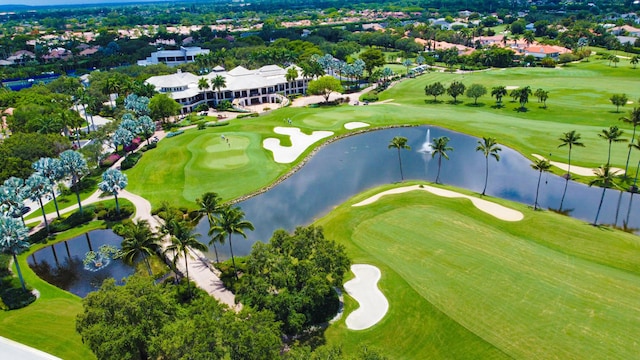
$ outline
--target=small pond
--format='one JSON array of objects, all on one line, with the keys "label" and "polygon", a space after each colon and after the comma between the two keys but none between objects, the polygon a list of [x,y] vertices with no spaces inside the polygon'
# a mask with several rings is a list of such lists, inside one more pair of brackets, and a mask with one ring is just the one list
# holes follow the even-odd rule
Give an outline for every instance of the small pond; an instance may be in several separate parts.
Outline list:
[{"label": "small pond", "polygon": [[100,255],[100,248],[105,245],[120,248],[122,238],[109,230],[94,230],[69,240],[52,245],[39,250],[28,257],[28,263],[31,268],[39,277],[56,286],[84,298],[90,292],[97,290],[105,279],[112,278],[118,281],[133,274],[134,268],[125,264],[120,260],[97,256],[94,260],[85,264],[84,259],[90,250]]},{"label": "small pond", "polygon": [[[440,177],[442,183],[480,192],[484,185],[485,157],[475,150],[478,138],[435,127],[422,126],[379,130],[345,138],[327,145],[315,154],[299,171],[267,192],[251,198],[238,204],[255,227],[256,231],[247,231],[247,240],[236,234],[232,237],[235,255],[247,255],[255,241],[268,241],[274,230],[281,228],[291,231],[297,226],[308,225],[351,197],[367,189],[401,180],[396,149],[386,148],[394,136],[405,136],[412,150],[401,152],[405,179],[417,179],[434,181],[437,173],[437,157],[432,159],[431,154],[421,151],[429,135],[430,139],[442,136],[450,137],[449,145],[455,149],[449,153],[450,160],[443,160]],[[491,159],[487,195],[506,199],[530,205],[534,203],[538,173],[530,167],[531,161],[512,149],[502,146],[500,162]],[[602,189],[590,187],[570,180],[563,208],[568,215],[589,222],[594,220]],[[540,207],[558,209],[565,183],[564,178],[550,174],[543,174],[538,202]],[[640,196],[636,195],[629,210],[629,193],[623,193],[618,219],[619,226],[628,217],[631,228],[640,228]],[[620,191],[607,190],[598,223],[613,224]],[[196,228],[203,242],[207,243],[208,224],[204,219]],[[229,245],[218,246],[219,254],[223,260],[229,257]],[[214,259],[212,246],[208,258]],[[559,149],[564,155],[567,149]]]}]

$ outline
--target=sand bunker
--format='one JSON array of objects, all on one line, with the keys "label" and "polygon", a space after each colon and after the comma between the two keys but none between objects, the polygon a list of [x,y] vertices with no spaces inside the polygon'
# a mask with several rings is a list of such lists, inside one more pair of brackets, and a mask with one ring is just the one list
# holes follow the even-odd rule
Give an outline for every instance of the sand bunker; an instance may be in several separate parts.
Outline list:
[{"label": "sand bunker", "polygon": [[512,90],[517,89],[520,87],[518,86],[506,86],[505,89],[508,90]]},{"label": "sand bunker", "polygon": [[290,136],[292,146],[284,146],[280,145],[280,140],[275,138],[268,138],[263,141],[263,147],[268,150],[272,151],[275,161],[279,163],[290,163],[294,161],[312,144],[319,140],[333,135],[333,132],[329,131],[315,131],[310,135],[304,134],[299,128],[287,127],[277,127],[273,129],[275,133]]},{"label": "sand bunker", "polygon": [[350,130],[360,128],[369,127],[370,125],[370,124],[362,122],[350,122],[345,124],[344,123],[344,128]]},{"label": "sand bunker", "polygon": [[355,278],[344,284],[345,291],[359,303],[360,307],[348,315],[345,321],[347,328],[353,330],[364,330],[374,325],[380,321],[388,311],[389,304],[385,296],[377,287],[377,283],[381,277],[381,272],[377,267],[365,264],[355,264],[351,266],[351,271],[355,274]]},{"label": "sand bunker", "polygon": [[424,190],[436,195],[451,198],[466,198],[470,200],[476,208],[493,216],[501,220],[508,221],[519,221],[524,218],[523,214],[519,211],[511,209],[490,201],[466,195],[456,192],[426,185],[419,186],[418,184],[413,186],[409,186],[397,188],[382,192],[353,205],[354,206],[363,206],[373,203],[385,195],[405,193],[406,192],[418,190]]},{"label": "sand bunker", "polygon": [[[579,167],[581,166],[571,165],[570,172],[582,176],[595,176],[593,168]],[[564,171],[568,171],[568,164],[554,161],[550,161],[550,164]],[[614,173],[620,173],[625,170],[619,168],[611,167],[610,170]],[[546,158],[538,154],[532,154],[532,156],[538,159],[543,159],[547,160]]]}]

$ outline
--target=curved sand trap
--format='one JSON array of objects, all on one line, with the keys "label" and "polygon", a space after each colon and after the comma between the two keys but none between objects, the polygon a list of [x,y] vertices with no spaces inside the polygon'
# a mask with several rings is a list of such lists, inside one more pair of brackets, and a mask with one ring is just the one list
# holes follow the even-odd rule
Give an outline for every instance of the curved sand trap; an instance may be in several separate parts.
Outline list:
[{"label": "curved sand trap", "polygon": [[405,193],[410,191],[419,190],[427,191],[436,195],[451,198],[466,198],[470,200],[476,208],[489,214],[501,220],[508,221],[519,221],[524,218],[523,214],[519,211],[511,209],[493,202],[486,200],[466,195],[456,192],[426,185],[418,186],[420,185],[416,185],[392,189],[372,196],[352,206],[363,206],[373,203],[385,195]]},{"label": "curved sand trap", "polygon": [[505,89],[508,90],[512,90],[517,89],[520,87],[518,86],[506,86]]},{"label": "curved sand trap", "polygon": [[377,267],[365,264],[355,264],[351,266],[351,270],[356,277],[344,284],[345,291],[359,303],[360,307],[348,315],[345,321],[347,328],[353,330],[364,330],[374,325],[380,321],[388,311],[389,304],[385,296],[377,287],[377,283],[381,277],[381,272]]},{"label": "curved sand trap", "polygon": [[350,130],[360,128],[369,127],[370,125],[370,124],[362,122],[350,122],[345,124],[344,123],[344,128]]},{"label": "curved sand trap", "polygon": [[304,134],[299,128],[287,127],[275,127],[273,132],[280,134],[290,136],[292,146],[287,146],[287,147],[280,145],[280,140],[275,138],[268,138],[263,141],[263,147],[268,150],[272,151],[275,161],[279,163],[290,163],[294,161],[312,144],[319,140],[333,135],[333,132],[329,131],[315,131],[310,135]]},{"label": "curved sand trap", "polygon": [[[594,171],[596,169],[583,167],[572,165],[571,166],[570,172],[582,176],[595,176]],[[568,164],[554,161],[550,161],[550,164],[564,171],[568,171]],[[619,168],[611,167],[610,170],[614,173],[619,173],[625,171]],[[543,159],[547,160],[546,158],[538,154],[532,154],[532,156],[538,159]]]}]

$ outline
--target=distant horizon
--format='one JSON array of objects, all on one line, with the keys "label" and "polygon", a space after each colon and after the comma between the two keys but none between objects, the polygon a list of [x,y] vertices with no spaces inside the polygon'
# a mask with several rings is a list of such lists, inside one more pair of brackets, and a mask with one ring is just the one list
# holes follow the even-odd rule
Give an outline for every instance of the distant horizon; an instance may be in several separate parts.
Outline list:
[{"label": "distant horizon", "polygon": [[150,2],[155,2],[170,1],[168,0],[7,0],[10,1],[16,1],[16,3],[1,4],[1,6],[32,6],[36,7],[49,6],[74,5],[72,6],[83,5],[93,5],[104,4],[123,3]]}]

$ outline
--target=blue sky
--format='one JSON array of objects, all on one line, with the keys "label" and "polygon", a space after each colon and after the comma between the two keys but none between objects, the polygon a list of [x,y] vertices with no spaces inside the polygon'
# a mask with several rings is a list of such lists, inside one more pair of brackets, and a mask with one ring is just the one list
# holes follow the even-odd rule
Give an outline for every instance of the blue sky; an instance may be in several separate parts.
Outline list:
[{"label": "blue sky", "polygon": [[122,3],[135,2],[139,2],[142,0],[0,0],[0,4],[7,4],[39,6],[48,5],[73,5],[88,4],[111,3]]}]

